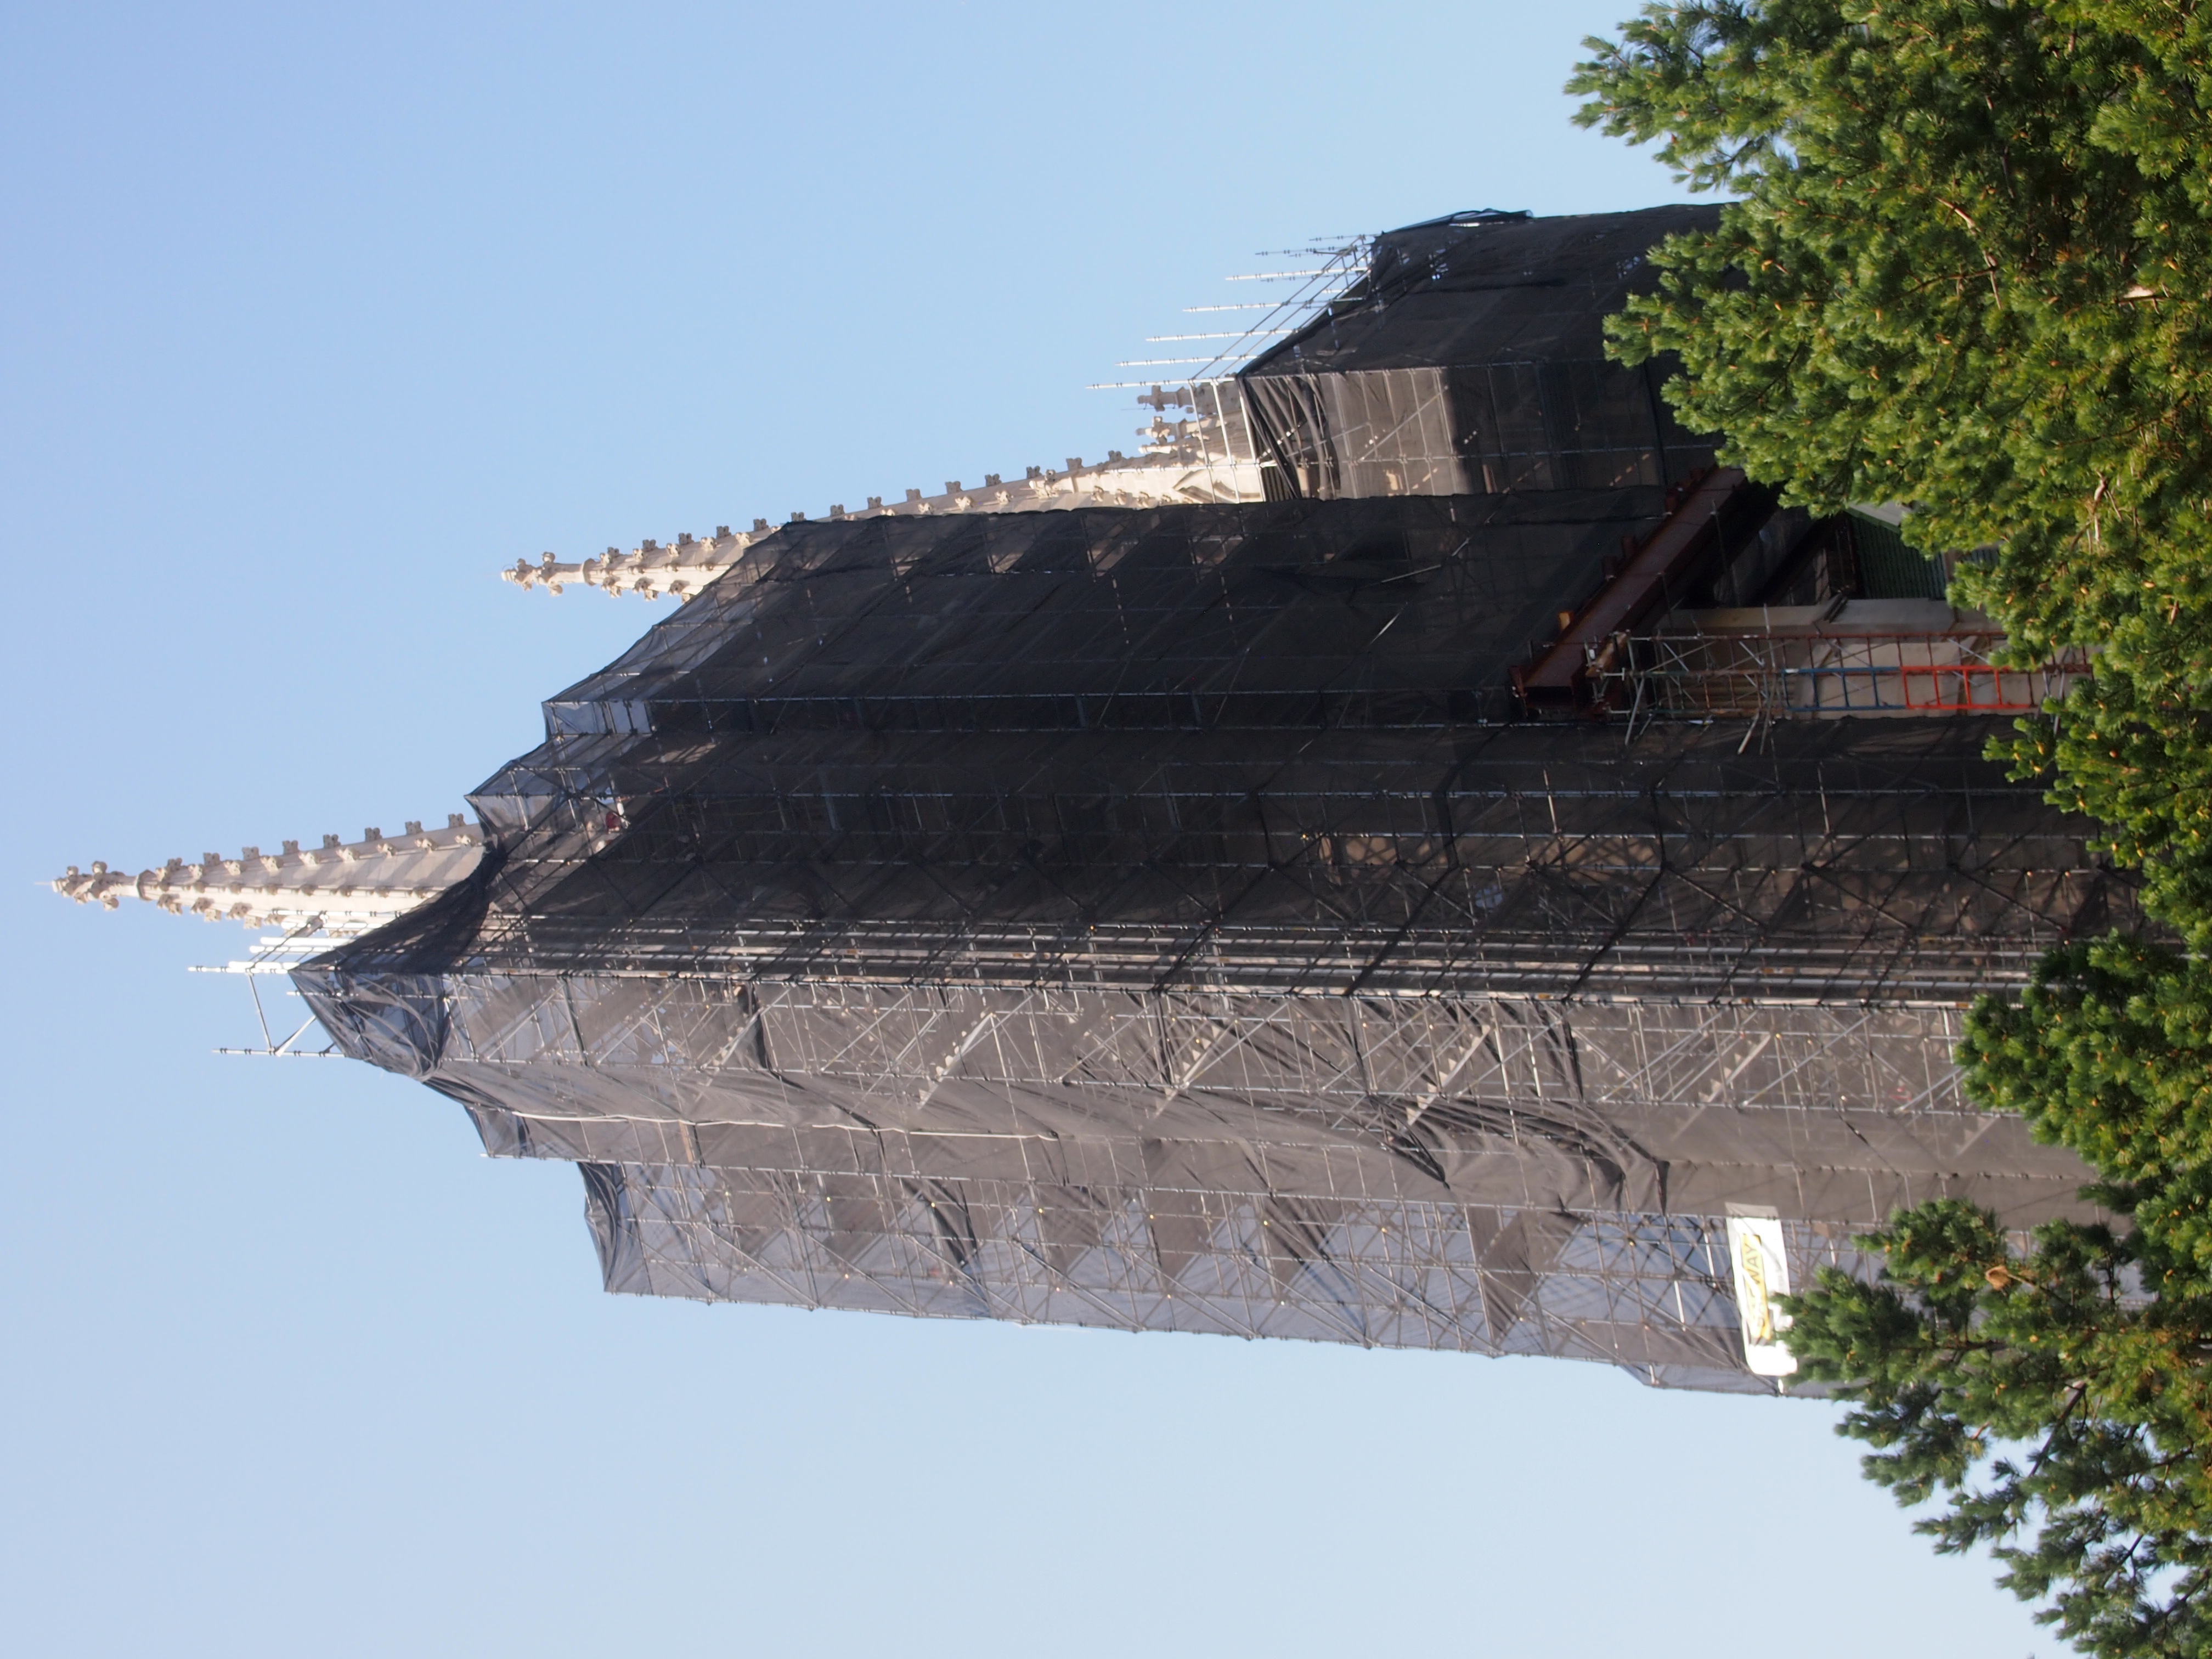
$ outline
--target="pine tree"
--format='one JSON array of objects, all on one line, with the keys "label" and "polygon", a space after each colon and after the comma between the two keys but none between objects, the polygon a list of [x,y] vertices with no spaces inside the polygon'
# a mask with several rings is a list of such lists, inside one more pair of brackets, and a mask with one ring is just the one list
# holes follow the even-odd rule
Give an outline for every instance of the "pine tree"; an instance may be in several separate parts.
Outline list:
[{"label": "pine tree", "polygon": [[2154,899],[2186,931],[2212,921],[2212,10],[2168,0],[1713,0],[1650,6],[1613,41],[1594,40],[1569,88],[1589,96],[1577,119],[1644,143],[1695,187],[1731,193],[1717,232],[1673,238],[1654,254],[1660,285],[1612,324],[1613,348],[1627,362],[1673,350],[1684,365],[1668,392],[1691,424],[1726,434],[1729,457],[1803,505],[1832,511],[1847,501],[1910,502],[1923,545],[2002,551],[1961,574],[1959,597],[1994,614],[2027,658],[2074,646],[2100,652],[2098,677],[2019,745],[2024,768],[2053,767],[2063,799],[2110,824],[2112,850],[2143,866]]},{"label": "pine tree", "polygon": [[2102,1177],[2087,1194],[2111,1219],[2044,1225],[2022,1249],[1988,1212],[1948,1200],[1899,1213],[1869,1241],[1884,1266],[1871,1285],[1829,1270],[1790,1304],[1802,1372],[1854,1402],[1842,1431],[1870,1444],[1867,1472],[1907,1503],[1939,1505],[1920,1525],[1943,1551],[1991,1547],[2010,1586],[2090,1652],[2158,1656],[2212,1653],[2212,12],[2163,0],[1714,0],[1649,6],[1576,71],[1583,123],[1645,143],[1694,187],[1730,195],[1717,231],[1674,238],[1654,253],[1658,285],[1609,326],[1624,361],[1679,354],[1669,394],[1689,424],[1724,434],[1728,458],[1816,511],[1852,501],[1907,501],[1922,545],[1984,550],[1955,579],[1954,598],[1991,612],[2025,661],[2073,647],[2095,653],[2095,673],[2008,747],[2017,769],[2101,823],[2106,850],[2143,872],[2146,901],[2185,947],[2115,938],[2054,951],[2023,995],[1978,1004],[1961,1056],[1969,1094],[2077,1152]]},{"label": "pine tree", "polygon": [[2212,1645],[2212,974],[2173,949],[2115,939],[2054,951],[2018,1002],[1987,998],[1975,1010],[1963,1056],[1970,1092],[1994,1106],[2023,1112],[2038,1139],[2069,1146],[2107,1176],[2086,1194],[2113,1212],[2114,1224],[2049,1223],[2017,1254],[1994,1214],[1954,1200],[1903,1211],[1867,1241],[1884,1262],[1875,1284],[1824,1268],[1810,1292],[1789,1301],[1801,1377],[1832,1383],[1856,1405],[1842,1431],[1872,1445],[1865,1472],[1909,1504],[1943,1499],[1942,1510],[1916,1523],[1945,1553],[1988,1545],[2005,1569],[2001,1582],[2025,1598],[2049,1600],[2042,1617],[2087,1650],[2102,1655],[2200,1656]]}]

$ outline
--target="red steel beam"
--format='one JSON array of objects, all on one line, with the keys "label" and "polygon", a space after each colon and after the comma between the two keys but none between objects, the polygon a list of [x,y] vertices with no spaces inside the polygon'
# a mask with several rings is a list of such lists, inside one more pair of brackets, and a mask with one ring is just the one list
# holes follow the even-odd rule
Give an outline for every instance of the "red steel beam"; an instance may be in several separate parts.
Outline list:
[{"label": "red steel beam", "polygon": [[1747,482],[1741,469],[1723,466],[1694,477],[1666,519],[1636,550],[1620,570],[1573,616],[1555,642],[1527,667],[1515,671],[1514,681],[1524,702],[1560,702],[1574,698],[1587,660],[1588,650],[1633,625],[1681,587],[1695,564],[1705,556],[1724,510]]}]

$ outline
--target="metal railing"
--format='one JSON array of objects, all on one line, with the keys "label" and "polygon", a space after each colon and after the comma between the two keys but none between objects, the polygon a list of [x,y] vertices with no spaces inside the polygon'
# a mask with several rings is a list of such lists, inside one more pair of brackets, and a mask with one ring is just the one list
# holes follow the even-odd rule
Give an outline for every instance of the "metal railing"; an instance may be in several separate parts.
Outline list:
[{"label": "metal railing", "polygon": [[1790,633],[1617,635],[1587,650],[1586,680],[1601,702],[1636,720],[1652,718],[1795,719],[1874,715],[1972,714],[2035,712],[2091,672],[2087,653],[2071,651],[2050,662],[2025,668],[2009,656],[2005,636],[1993,630],[1949,633]]}]

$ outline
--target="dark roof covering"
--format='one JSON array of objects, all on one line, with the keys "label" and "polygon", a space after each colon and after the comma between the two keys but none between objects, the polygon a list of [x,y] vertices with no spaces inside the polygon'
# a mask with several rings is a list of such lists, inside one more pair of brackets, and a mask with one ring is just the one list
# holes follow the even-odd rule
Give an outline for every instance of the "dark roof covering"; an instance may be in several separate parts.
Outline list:
[{"label": "dark roof covering", "polygon": [[[1316,696],[1356,702],[1360,723],[1426,726],[1469,717],[1473,700],[1504,714],[1510,669],[1556,629],[1556,611],[1584,598],[1626,534],[1643,534],[1660,520],[1660,490],[1610,489],[827,521],[788,526],[615,665],[547,704],[554,731],[595,729],[599,705],[650,700],[658,729],[672,707],[712,708],[714,728],[787,732],[805,725],[911,727],[916,720],[968,732],[1005,719],[1027,728],[1312,727]],[[713,648],[702,659],[670,648],[672,636],[696,636]]]},{"label": "dark roof covering", "polygon": [[1311,325],[1255,360],[1245,374],[1257,375],[1603,357],[1601,319],[1620,310],[1631,293],[1650,285],[1647,252],[1667,235],[1714,227],[1718,207],[1680,204],[1624,213],[1539,218],[1483,212],[1453,216],[1386,233],[1376,240],[1368,275]]}]

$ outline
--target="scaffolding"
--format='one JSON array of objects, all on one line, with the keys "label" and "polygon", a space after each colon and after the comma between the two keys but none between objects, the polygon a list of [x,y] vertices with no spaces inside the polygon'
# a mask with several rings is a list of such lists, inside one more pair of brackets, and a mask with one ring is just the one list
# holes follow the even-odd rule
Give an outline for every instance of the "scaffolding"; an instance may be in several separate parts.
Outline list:
[{"label": "scaffolding", "polygon": [[[576,1162],[608,1288],[715,1299],[1605,1359],[1663,1385],[1768,1390],[1789,1363],[1742,1294],[1732,1242],[1764,1240],[1763,1284],[1865,1267],[1850,1241],[1900,1205],[1960,1195],[2021,1228],[2081,1209],[2082,1165],[1963,1097],[1953,1054],[1974,997],[2020,983],[2054,944],[2142,921],[2133,884],[2094,853],[2091,830],[1986,757],[1991,738],[2088,672],[2085,658],[2021,666],[1986,622],[1925,595],[1944,568],[1850,525],[1790,512],[1673,422],[1656,375],[1603,361],[1601,319],[1649,277],[1645,251],[1710,208],[1562,219],[1474,213],[1328,246],[1192,377],[1150,386],[1145,451],[924,496],[508,573],[685,602],[611,665],[544,703],[546,739],[472,793],[480,823],[140,872],[71,870],[57,886],[87,902],[141,899],[281,927],[239,972],[287,971],[338,1052],[418,1079],[463,1105],[491,1154]],[[307,1051],[264,1019],[264,1053]]]},{"label": "scaffolding", "polygon": [[720,1298],[1604,1358],[1662,1383],[1759,1389],[1735,1331],[1723,1224],[1745,1206],[1776,1215],[1802,1275],[1897,1205],[1947,1193],[1985,1201],[2016,1227],[2074,1210],[2080,1167],[1961,1098],[1950,1056],[1967,1000],[2024,975],[2052,943],[2135,917],[2133,889],[2089,852],[2086,831],[1983,757],[1991,715],[1782,722],[1750,745],[1743,716],[1549,723],[1518,719],[1508,675],[1667,510],[1658,489],[1631,488],[787,526],[602,672],[546,703],[547,741],[471,794],[492,844],[476,876],[398,922],[301,968],[295,979],[344,1052],[422,1079],[465,1104],[491,1152],[578,1161],[610,1287]]},{"label": "scaffolding", "polygon": [[1607,359],[1601,323],[1650,278],[1644,255],[1664,235],[1710,225],[1713,210],[1685,206],[1621,214],[1538,219],[1493,212],[1456,216],[1376,237],[1363,277],[1236,374],[1269,494],[1316,499],[1666,486],[1713,459],[1711,438],[1682,429],[1658,394],[1662,364],[1626,368]]},{"label": "scaffolding", "polygon": [[[1745,1393],[1771,1389],[1743,1368],[1723,1224],[1681,1216],[1570,1213],[1406,1200],[1304,1200],[1228,1185],[1115,1187],[965,1177],[947,1182],[904,1174],[585,1164],[588,1214],[610,1289],[622,1292],[939,1316],[1593,1359],[1622,1367],[1654,1384]],[[1859,1255],[1838,1230],[1789,1224],[1788,1249],[1795,1261],[1861,1270]]]},{"label": "scaffolding", "polygon": [[1936,600],[1873,601],[1683,614],[1648,635],[1619,635],[1589,651],[1586,674],[1599,700],[1632,721],[1654,717],[1755,720],[2033,714],[2060,700],[2093,670],[2088,652],[2069,649],[2045,662],[2022,664],[1996,627]]}]

